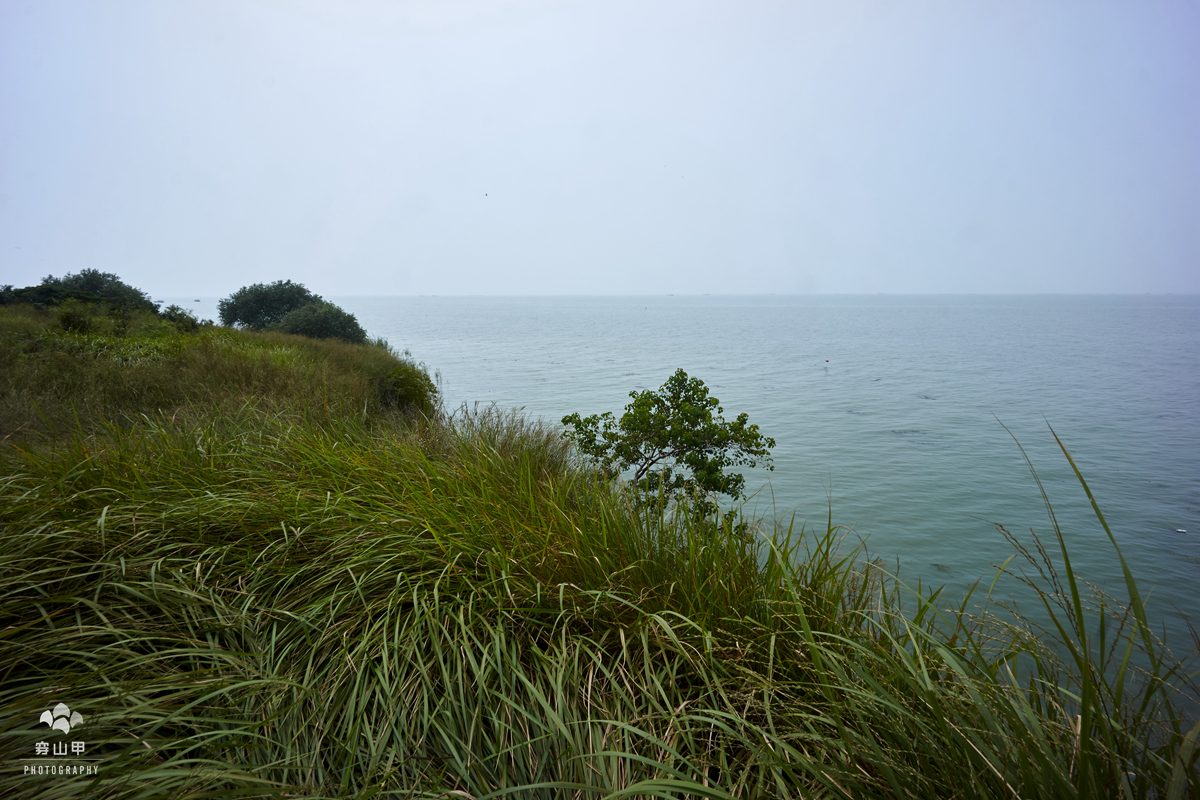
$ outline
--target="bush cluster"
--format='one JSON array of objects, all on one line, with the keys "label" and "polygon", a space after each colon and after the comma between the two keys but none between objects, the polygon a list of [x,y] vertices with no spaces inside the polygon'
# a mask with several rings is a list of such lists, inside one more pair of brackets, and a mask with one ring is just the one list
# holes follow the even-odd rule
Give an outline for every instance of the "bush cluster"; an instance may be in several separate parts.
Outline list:
[{"label": "bush cluster", "polygon": [[406,412],[420,412],[430,417],[435,413],[437,400],[437,388],[427,372],[419,366],[405,361],[378,379],[379,396],[383,407],[396,409]]},{"label": "bush cluster", "polygon": [[72,297],[58,306],[58,321],[63,330],[75,333],[88,333],[94,328],[89,313],[89,304]]},{"label": "bush cluster", "polygon": [[333,304],[323,301],[308,304],[292,310],[270,329],[282,332],[322,339],[335,338],[354,344],[366,343],[367,338],[366,333],[353,315]]},{"label": "bush cluster", "polygon": [[93,269],[85,269],[76,274],[69,273],[60,278],[46,276],[38,286],[15,288],[11,285],[0,286],[0,305],[28,303],[37,306],[59,306],[72,300],[88,303],[106,302],[113,307],[120,307],[135,311],[157,312],[158,306],[146,293],[122,281],[117,275]]},{"label": "bush cluster", "polygon": [[[173,324],[180,332],[189,333],[196,332],[202,325],[193,312],[180,306],[173,304],[162,311],[160,315],[164,320]],[[210,320],[202,324],[211,324]]]},{"label": "bush cluster", "polygon": [[222,324],[231,327],[242,327],[257,330],[266,330],[278,323],[290,312],[311,303],[322,302],[322,298],[301,285],[286,279],[269,284],[254,284],[242,288],[218,303],[219,318]]},{"label": "bush cluster", "polygon": [[268,284],[254,284],[240,289],[218,303],[221,324],[263,331],[271,330],[323,339],[338,339],[354,344],[361,344],[367,342],[367,336],[353,315],[313,293],[303,285],[287,280],[281,280]]}]

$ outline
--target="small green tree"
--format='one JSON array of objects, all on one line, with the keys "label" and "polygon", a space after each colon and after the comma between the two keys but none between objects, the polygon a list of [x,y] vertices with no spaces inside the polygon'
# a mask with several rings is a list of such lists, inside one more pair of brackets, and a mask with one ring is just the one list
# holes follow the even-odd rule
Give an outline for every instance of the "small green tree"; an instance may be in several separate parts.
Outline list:
[{"label": "small green tree", "polygon": [[366,333],[357,321],[355,316],[335,305],[324,301],[307,304],[289,312],[270,329],[313,338],[335,338],[355,344],[365,343],[367,339]]},{"label": "small green tree", "polygon": [[724,421],[718,399],[710,396],[704,382],[679,369],[656,391],[630,392],[632,400],[619,420],[615,420],[611,412],[582,418],[578,413],[563,417],[562,422],[568,428],[563,435],[611,479],[632,468],[634,485],[648,496],[658,495],[669,500],[679,493],[696,499],[698,511],[711,512],[716,507],[705,498],[713,494],[724,494],[736,499],[744,498],[744,475],[725,472],[725,468],[736,466],[756,467],[760,462],[772,471],[769,452],[776,442],[760,434],[757,425],[748,425],[748,414],[742,413],[732,422]]},{"label": "small green tree", "polygon": [[219,301],[218,310],[221,323],[227,326],[239,326],[259,330],[264,330],[280,322],[291,312],[309,304],[323,302],[321,297],[313,293],[304,286],[288,280],[280,280],[270,284],[255,284],[241,288],[229,297]]}]

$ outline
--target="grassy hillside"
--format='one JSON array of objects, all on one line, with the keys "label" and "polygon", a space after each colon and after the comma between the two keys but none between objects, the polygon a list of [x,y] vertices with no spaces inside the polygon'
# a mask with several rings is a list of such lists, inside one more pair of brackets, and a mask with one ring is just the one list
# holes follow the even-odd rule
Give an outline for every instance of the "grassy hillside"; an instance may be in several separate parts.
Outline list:
[{"label": "grassy hillside", "polygon": [[[420,370],[379,346],[345,345],[211,328],[185,333],[147,317],[124,331],[65,332],[51,313],[1,308],[4,450],[0,482],[0,795],[7,797],[777,797],[1199,797],[1195,723],[1180,711],[1200,693],[1139,618],[1136,589],[1123,607],[1092,593],[1069,572],[1038,585],[1061,628],[1036,638],[1019,620],[982,613],[983,593],[963,604],[905,592],[861,552],[844,550],[833,522],[813,532],[753,522],[751,538],[726,521],[679,520],[642,513],[618,488],[596,482],[553,431],[505,413],[416,414],[407,402]],[[103,758],[96,776],[24,775],[37,741],[71,740],[37,721],[59,701],[84,714],[85,757]],[[1046,569],[1050,556],[1033,551],[1030,566]]]},{"label": "grassy hillside", "polygon": [[217,414],[236,411],[248,403],[264,411],[280,411],[329,419],[358,416],[373,420],[383,411],[413,405],[432,413],[436,398],[427,374],[383,345],[362,346],[277,333],[258,333],[197,324],[181,316],[179,324],[145,311],[114,310],[102,304],[68,304],[40,309],[30,305],[0,305],[0,439],[42,441],[80,428],[89,433],[108,424],[127,426],[149,416],[165,414],[184,424]]}]

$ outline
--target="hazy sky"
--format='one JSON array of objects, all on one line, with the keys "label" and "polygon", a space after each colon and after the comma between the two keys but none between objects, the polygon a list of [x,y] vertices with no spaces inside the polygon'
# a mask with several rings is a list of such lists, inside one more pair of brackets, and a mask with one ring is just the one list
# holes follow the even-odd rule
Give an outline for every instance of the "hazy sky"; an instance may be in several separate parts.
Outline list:
[{"label": "hazy sky", "polygon": [[300,2],[296,0],[0,0],[0,283],[24,284],[88,267],[115,273],[153,295],[225,295],[248,283],[291,278],[324,295],[891,292],[1200,292],[1200,1],[1104,0],[659,1],[421,0]]}]

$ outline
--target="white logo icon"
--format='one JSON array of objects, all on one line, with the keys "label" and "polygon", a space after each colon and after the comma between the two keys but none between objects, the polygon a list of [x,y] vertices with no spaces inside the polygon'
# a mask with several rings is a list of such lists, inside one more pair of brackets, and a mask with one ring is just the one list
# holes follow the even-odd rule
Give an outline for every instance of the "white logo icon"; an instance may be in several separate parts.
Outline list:
[{"label": "white logo icon", "polygon": [[83,723],[83,716],[77,712],[71,712],[67,705],[59,703],[51,710],[44,711],[39,720],[49,725],[53,729],[57,729],[65,733],[69,733],[72,726],[77,726]]}]

